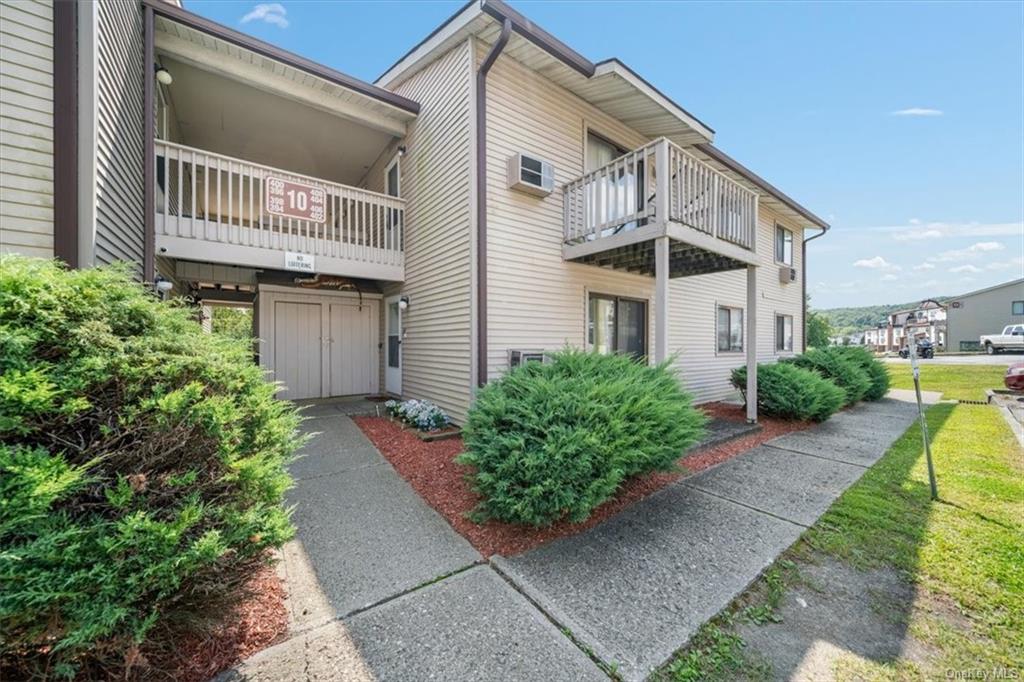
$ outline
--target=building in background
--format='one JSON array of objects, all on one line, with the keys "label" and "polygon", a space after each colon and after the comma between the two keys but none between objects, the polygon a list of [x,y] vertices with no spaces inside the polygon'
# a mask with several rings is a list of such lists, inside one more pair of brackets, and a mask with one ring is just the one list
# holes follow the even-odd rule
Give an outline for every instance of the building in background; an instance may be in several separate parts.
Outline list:
[{"label": "building in background", "polygon": [[1024,278],[1011,281],[958,296],[949,302],[946,324],[947,331],[948,349],[952,351],[980,350],[979,337],[984,334],[997,334],[1007,325],[1024,323]]}]

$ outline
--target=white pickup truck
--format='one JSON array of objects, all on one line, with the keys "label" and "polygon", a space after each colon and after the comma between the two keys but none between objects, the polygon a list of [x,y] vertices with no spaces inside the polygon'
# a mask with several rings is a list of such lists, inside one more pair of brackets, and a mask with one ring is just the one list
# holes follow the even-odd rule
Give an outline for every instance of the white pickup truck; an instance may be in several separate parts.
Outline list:
[{"label": "white pickup truck", "polygon": [[1024,350],[1024,325],[1009,325],[1004,328],[1001,334],[983,335],[980,338],[980,343],[987,353],[991,355],[1003,350]]}]

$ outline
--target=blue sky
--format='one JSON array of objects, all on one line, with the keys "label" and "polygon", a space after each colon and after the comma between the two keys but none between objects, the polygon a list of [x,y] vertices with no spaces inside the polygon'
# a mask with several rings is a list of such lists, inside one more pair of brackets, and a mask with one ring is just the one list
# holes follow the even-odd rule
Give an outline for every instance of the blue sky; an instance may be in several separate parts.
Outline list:
[{"label": "blue sky", "polygon": [[[954,295],[1024,275],[1024,3],[826,3],[528,2],[511,0],[514,6],[592,61],[617,56],[716,131],[716,144],[832,224],[831,233],[810,245],[808,284],[815,307],[896,303],[931,296]],[[186,8],[365,80],[372,80],[461,6],[462,2],[209,2],[186,0]]]}]

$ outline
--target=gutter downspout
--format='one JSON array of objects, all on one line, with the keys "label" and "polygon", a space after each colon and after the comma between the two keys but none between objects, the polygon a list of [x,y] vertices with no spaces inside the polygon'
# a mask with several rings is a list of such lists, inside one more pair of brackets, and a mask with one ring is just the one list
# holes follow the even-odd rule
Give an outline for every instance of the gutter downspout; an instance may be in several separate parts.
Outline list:
[{"label": "gutter downspout", "polygon": [[143,107],[144,117],[144,214],[143,280],[146,285],[153,286],[155,279],[155,185],[156,181],[155,142],[155,82],[154,11],[152,6],[144,5],[144,98]]},{"label": "gutter downspout", "polygon": [[802,352],[806,352],[807,348],[807,308],[806,281],[807,243],[823,236],[828,230],[827,226],[819,233],[810,238],[802,240],[801,272],[802,294],[802,322],[803,326],[802,343]]},{"label": "gutter downspout", "polygon": [[477,193],[476,232],[477,249],[476,288],[478,305],[476,318],[477,324],[477,385],[481,387],[487,383],[488,372],[487,275],[487,212],[486,83],[488,72],[508,42],[512,31],[512,21],[506,17],[502,23],[501,33],[478,68],[476,76],[476,159]]}]

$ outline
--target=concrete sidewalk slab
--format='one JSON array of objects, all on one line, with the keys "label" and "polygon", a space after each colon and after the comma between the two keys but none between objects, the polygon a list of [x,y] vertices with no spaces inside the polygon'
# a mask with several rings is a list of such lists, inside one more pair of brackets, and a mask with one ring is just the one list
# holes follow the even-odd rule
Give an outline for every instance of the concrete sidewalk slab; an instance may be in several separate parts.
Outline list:
[{"label": "concrete sidewalk slab", "polygon": [[481,556],[434,511],[397,473],[349,417],[338,412],[303,422],[305,430],[321,432],[302,448],[299,459],[289,466],[297,485],[287,493],[288,504],[295,506],[293,521],[297,528],[296,544],[285,550],[285,571],[304,577],[289,587],[302,593],[293,596],[298,609],[294,620],[300,624],[322,621],[324,617],[342,616],[482,560]]},{"label": "concrete sidewalk slab", "polygon": [[448,681],[509,680],[608,680],[599,668],[549,621],[489,567],[479,566],[356,615],[347,621],[346,626],[357,646],[365,664],[379,682],[435,679]]},{"label": "concrete sidewalk slab", "polygon": [[433,510],[412,489],[390,466],[353,468],[342,473],[299,481],[296,488],[288,492],[288,503],[295,505],[293,520],[298,529],[297,536],[309,558],[321,588],[339,617],[479,561],[483,558]]},{"label": "concrete sidewalk slab", "polygon": [[792,433],[769,441],[765,445],[797,454],[809,455],[863,467],[869,467],[881,458],[887,448],[885,443],[878,441],[867,441],[840,434],[822,434],[810,429],[809,431]]},{"label": "concrete sidewalk slab", "polygon": [[865,469],[859,466],[777,449],[766,445],[762,445],[695,476],[678,483],[751,507],[805,526],[811,526],[842,492],[862,475]]},{"label": "concrete sidewalk slab", "polygon": [[339,473],[347,470],[368,466],[390,466],[353,421],[336,412],[329,418],[323,417],[304,421],[299,429],[306,434],[314,434],[301,450],[298,457],[289,467],[289,471],[294,478],[298,480]]},{"label": "concrete sidewalk slab", "polygon": [[257,653],[233,668],[217,676],[213,682],[369,682],[374,682],[376,678],[368,667],[344,624],[339,621],[334,621]]},{"label": "concrete sidewalk slab", "polygon": [[784,549],[797,539],[803,528],[688,487],[671,485],[585,533],[561,539],[520,556],[492,559],[496,567],[510,577],[517,586],[605,662],[616,664],[625,680],[640,680],[665,660],[764,569]]}]

